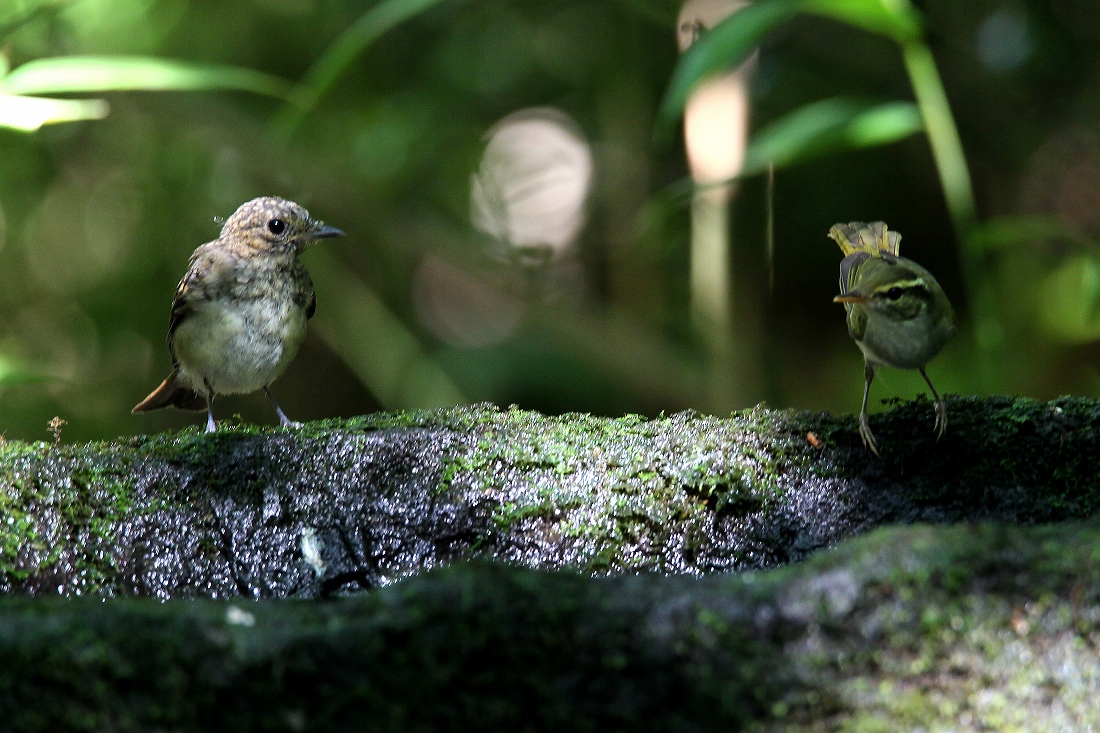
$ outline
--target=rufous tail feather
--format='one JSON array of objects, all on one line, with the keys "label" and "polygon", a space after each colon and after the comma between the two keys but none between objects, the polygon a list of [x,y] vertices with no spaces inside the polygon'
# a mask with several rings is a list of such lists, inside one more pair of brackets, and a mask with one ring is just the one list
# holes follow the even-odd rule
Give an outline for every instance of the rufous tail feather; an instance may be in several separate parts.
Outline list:
[{"label": "rufous tail feather", "polygon": [[141,402],[132,409],[132,414],[140,413],[170,407],[193,411],[207,411],[207,401],[205,397],[178,382],[178,369],[172,372],[160,385]]}]

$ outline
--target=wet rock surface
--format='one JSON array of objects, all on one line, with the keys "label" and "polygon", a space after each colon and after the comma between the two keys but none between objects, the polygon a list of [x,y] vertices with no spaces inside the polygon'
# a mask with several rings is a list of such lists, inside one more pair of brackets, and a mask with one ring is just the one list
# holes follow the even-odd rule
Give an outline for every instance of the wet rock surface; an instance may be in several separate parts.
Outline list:
[{"label": "wet rock surface", "polygon": [[[192,431],[75,446],[6,442],[0,448],[0,590],[33,594],[181,597],[324,597],[373,589],[456,560],[493,559],[534,569],[569,569],[595,575],[642,571],[690,575],[780,566],[883,524],[991,520],[1026,523],[1092,516],[1100,498],[1100,402],[1067,398],[1047,403],[1011,398],[949,398],[950,431],[941,443],[933,441],[930,402],[903,403],[872,419],[883,457],[879,460],[861,447],[853,418],[756,408],[722,419],[686,413],[656,419],[553,416],[481,405],[437,411],[383,414],[319,423],[291,431],[230,427],[210,436]],[[841,592],[827,602],[846,605]]]}]

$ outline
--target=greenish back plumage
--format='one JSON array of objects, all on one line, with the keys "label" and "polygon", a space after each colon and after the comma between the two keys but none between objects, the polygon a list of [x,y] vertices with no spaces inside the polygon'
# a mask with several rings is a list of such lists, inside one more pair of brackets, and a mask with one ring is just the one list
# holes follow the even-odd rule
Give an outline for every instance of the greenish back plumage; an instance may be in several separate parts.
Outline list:
[{"label": "greenish back plumage", "polygon": [[863,353],[865,364],[864,396],[859,419],[859,431],[865,445],[877,455],[876,443],[868,422],[867,405],[870,386],[878,366],[919,370],[933,394],[935,409],[934,431],[938,439],[943,434],[947,425],[946,408],[925,371],[926,364],[937,355],[956,330],[954,311],[945,293],[931,273],[915,262],[899,255],[900,233],[889,231],[883,221],[869,223],[853,222],[831,226],[828,236],[836,241],[844,255],[840,268],[840,293],[833,300],[845,306],[849,333]]}]

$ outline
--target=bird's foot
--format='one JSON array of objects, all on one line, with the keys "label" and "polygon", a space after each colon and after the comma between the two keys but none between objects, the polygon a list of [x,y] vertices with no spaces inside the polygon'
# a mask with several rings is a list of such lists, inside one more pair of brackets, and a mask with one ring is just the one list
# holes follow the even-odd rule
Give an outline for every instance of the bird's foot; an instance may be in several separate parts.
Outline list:
[{"label": "bird's foot", "polygon": [[865,413],[861,413],[859,420],[859,432],[862,439],[863,443],[874,455],[879,456],[875,438],[869,426],[868,418]]},{"label": "bird's foot", "polygon": [[946,407],[944,402],[939,400],[935,402],[935,419],[934,430],[937,442],[945,434],[947,423]]},{"label": "bird's foot", "polygon": [[290,420],[283,411],[268,386],[264,386],[264,391],[272,405],[279,419],[280,427],[285,428],[298,428],[302,427],[302,423],[295,422]]}]

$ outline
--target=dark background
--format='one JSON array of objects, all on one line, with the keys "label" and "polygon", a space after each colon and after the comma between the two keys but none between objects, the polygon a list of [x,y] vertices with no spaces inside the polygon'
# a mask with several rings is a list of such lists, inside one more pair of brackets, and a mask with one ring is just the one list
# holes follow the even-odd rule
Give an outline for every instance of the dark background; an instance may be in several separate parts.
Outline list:
[{"label": "dark background", "polygon": [[[1098,394],[1100,264],[1092,238],[1100,228],[1100,7],[1090,0],[1015,2],[932,0],[917,4],[963,140],[981,219],[1020,214],[1051,214],[1078,235],[1073,243],[1036,238],[991,252],[983,276],[994,292],[1002,329],[991,348],[972,333],[959,249],[927,141],[922,134],[888,145],[818,157],[776,172],[773,266],[766,257],[765,181],[758,175],[739,184],[731,214],[736,399],[714,395],[706,335],[692,329],[688,270],[689,214],[682,182],[688,173],[678,132],[665,144],[655,134],[657,110],[676,64],[677,3],[654,0],[462,2],[441,1],[385,34],[363,52],[288,137],[277,124],[285,103],[271,97],[221,90],[104,93],[111,113],[103,120],[50,125],[32,133],[0,128],[0,430],[10,439],[49,439],[47,421],[60,415],[66,442],[177,428],[200,421],[185,413],[128,414],[170,370],[164,339],[172,294],[192,249],[218,235],[216,221],[255,195],[285,195],[349,234],[303,256],[318,282],[318,310],[300,354],[274,389],[288,415],[299,420],[486,400],[546,411],[655,414],[689,408],[720,413],[754,404],[847,412],[858,410],[863,359],[846,335],[842,309],[832,303],[840,252],[825,234],[836,221],[883,219],[905,236],[901,250],[936,273],[960,314],[963,329],[928,371],[942,393],[1019,393],[1040,398]],[[0,2],[0,25],[38,6],[46,9],[0,38],[11,64],[78,54],[135,55],[245,67],[297,82],[372,5],[324,0],[84,0],[60,3]],[[532,263],[471,223],[471,182],[497,121],[528,107],[553,107],[589,146],[594,172],[576,241]],[[839,94],[889,101],[913,98],[897,46],[886,38],[821,17],[801,16],[766,39],[751,81],[752,130],[811,102]],[[260,394],[218,400],[218,417],[274,424],[266,399]],[[913,397],[924,388],[918,374],[883,369],[872,398]]]}]

